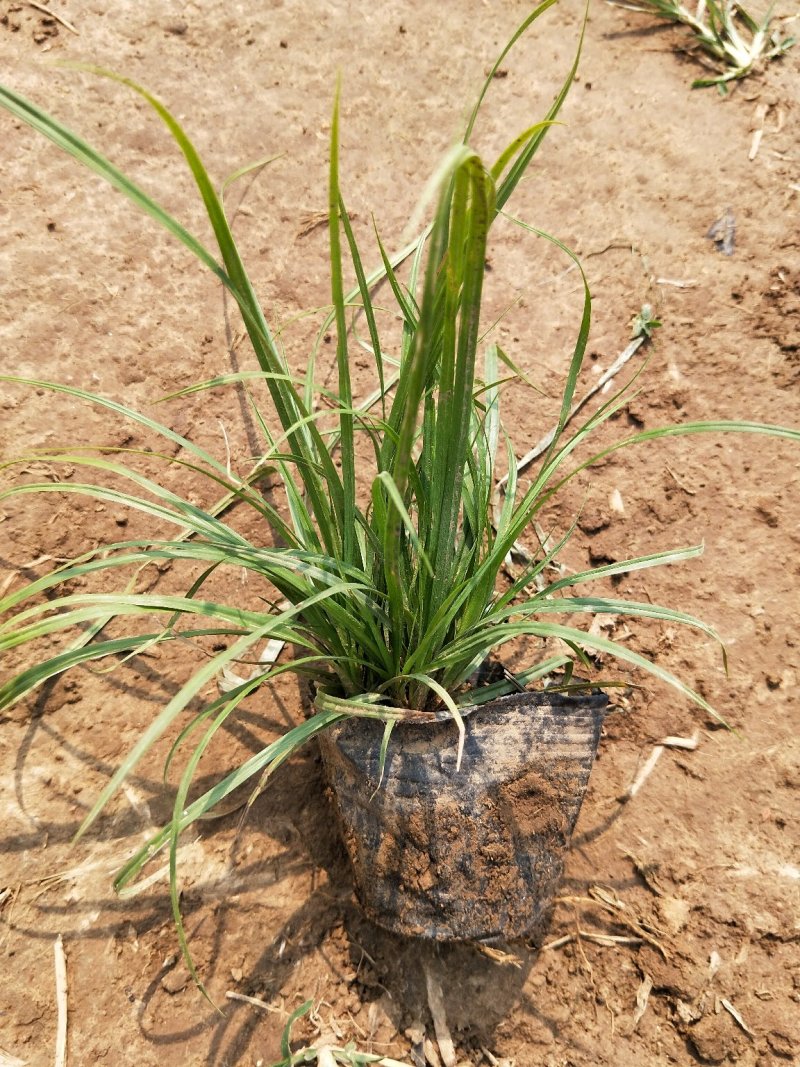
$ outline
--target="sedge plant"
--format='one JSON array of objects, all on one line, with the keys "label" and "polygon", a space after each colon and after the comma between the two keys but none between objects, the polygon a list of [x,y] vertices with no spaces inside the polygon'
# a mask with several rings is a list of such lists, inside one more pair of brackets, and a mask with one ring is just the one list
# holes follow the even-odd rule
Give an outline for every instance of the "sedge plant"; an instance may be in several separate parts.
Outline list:
[{"label": "sedge plant", "polygon": [[[0,685],[0,707],[7,707],[65,671],[128,657],[162,643],[214,639],[214,648],[125,753],[79,829],[85,834],[149,749],[168,731],[177,732],[166,770],[182,762],[171,820],[122,868],[114,885],[125,891],[157,852],[169,849],[172,903],[182,950],[189,957],[178,904],[177,847],[180,834],[247,782],[258,787],[303,744],[336,722],[355,716],[384,724],[384,748],[397,721],[453,718],[462,732],[469,708],[578,660],[588,666],[587,651],[609,654],[662,680],[713,714],[703,697],[657,663],[573,620],[608,613],[686,624],[715,639],[711,626],[675,608],[583,593],[583,586],[621,574],[697,557],[702,546],[682,547],[566,575],[551,569],[571,531],[528,563],[510,585],[497,583],[508,554],[554,496],[577,474],[613,451],[675,435],[741,431],[800,440],[799,431],[748,422],[687,423],[634,434],[580,460],[577,453],[627,400],[624,390],[605,402],[575,431],[567,426],[590,329],[591,298],[583,272],[583,309],[560,397],[560,414],[552,441],[524,486],[501,414],[504,376],[514,376],[514,364],[496,344],[481,340],[481,302],[490,234],[559,114],[577,67],[579,51],[546,116],[514,136],[499,157],[487,165],[472,147],[474,129],[496,70],[516,42],[556,0],[544,0],[521,24],[490,71],[460,140],[437,169],[429,224],[411,245],[392,257],[376,235],[376,269],[366,269],[338,178],[339,91],[331,127],[329,194],[331,311],[321,330],[336,335],[335,388],[321,395],[311,358],[305,379],[295,377],[261,307],[231,232],[222,199],[186,132],[158,99],[126,78],[115,78],[145,100],[167,127],[190,169],[217,240],[214,253],[99,152],[33,103],[0,86],[2,106],[100,176],[190,249],[239,305],[257,367],[198,384],[183,392],[246,385],[263,435],[263,452],[251,474],[240,479],[204,448],[143,412],[76,387],[34,380],[24,383],[101,408],[162,438],[165,452],[148,452],[148,460],[206,477],[213,505],[203,506],[137,469],[134,455],[82,448],[37,452],[34,458],[86,472],[84,480],[36,481],[14,476],[0,498],[55,492],[121,505],[147,515],[162,533],[101,546],[7,593],[1,599],[0,651],[23,645],[32,664]],[[314,712],[190,801],[190,786],[216,735],[260,689],[287,670],[314,684]],[[519,638],[528,639],[533,661],[511,678],[474,691],[467,683],[492,653]],[[222,568],[244,569],[259,589],[265,606],[253,611],[205,595],[208,579]],[[197,712],[193,702],[240,662],[252,662],[268,641],[291,645],[295,656],[229,682]],[[137,591],[135,576],[144,565],[166,561],[186,569],[184,595]],[[371,355],[377,386],[367,402],[356,406],[351,371],[352,315],[364,323],[358,349]],[[245,537],[226,516],[232,504],[249,509],[274,533],[278,548]],[[386,340],[373,288],[383,281],[403,324],[398,348]],[[280,505],[264,497],[257,487],[267,469],[283,488]],[[86,584],[117,576],[120,592],[94,592]],[[536,661],[544,641],[559,643],[563,654]],[[6,472],[30,462],[24,455],[4,462]],[[519,221],[527,232],[565,246]],[[503,492],[497,490],[498,464],[504,468]]]}]

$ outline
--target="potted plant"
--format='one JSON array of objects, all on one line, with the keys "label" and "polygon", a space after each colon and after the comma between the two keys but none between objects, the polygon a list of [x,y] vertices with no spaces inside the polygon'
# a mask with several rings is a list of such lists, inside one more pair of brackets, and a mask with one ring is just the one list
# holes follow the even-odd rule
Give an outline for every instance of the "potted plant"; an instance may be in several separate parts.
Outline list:
[{"label": "potted plant", "polygon": [[[614,450],[672,435],[735,430],[799,439],[799,432],[755,423],[682,424],[634,434],[594,454],[577,453],[626,401],[625,389],[604,402],[575,432],[567,427],[590,327],[591,297],[583,274],[584,306],[571,361],[565,373],[558,422],[528,486],[521,486],[515,452],[500,415],[504,387],[519,374],[511,358],[481,336],[481,301],[490,233],[558,115],[577,68],[577,56],[546,117],[515,136],[491,167],[469,146],[491,79],[517,40],[555,0],[545,0],[523,21],[490,71],[460,141],[443,161],[432,183],[432,218],[418,239],[393,258],[377,237],[378,269],[366,271],[339,183],[337,90],[331,125],[329,219],[332,310],[319,333],[335,333],[337,386],[320,406],[313,357],[304,380],[293,375],[254,292],[218,194],[192,142],[168,110],[146,90],[122,77],[163,119],[190,167],[218,242],[219,259],[107,159],[45,112],[7,88],[0,88],[2,106],[107,180],[186,245],[219,278],[241,313],[259,368],[197,384],[178,395],[243,383],[265,389],[271,411],[256,413],[264,435],[263,455],[243,479],[186,436],[117,401],[48,381],[26,383],[105,408],[161,437],[179,452],[166,460],[207,478],[216,502],[205,507],[137,471],[133,457],[79,448],[36,456],[100,474],[82,483],[14,480],[2,495],[67,491],[123,505],[155,518],[160,533],[101,546],[2,596],[0,648],[30,647],[31,663],[0,686],[0,707],[6,707],[66,670],[139,653],[165,641],[215,641],[214,650],[172,697],[119,765],[78,831],[83,835],[148,750],[167,732],[181,725],[167,765],[186,752],[171,819],[124,867],[114,883],[123,888],[165,847],[169,850],[173,909],[181,946],[191,967],[179,908],[177,845],[180,834],[246,782],[258,789],[299,747],[316,736],[322,743],[362,901],[374,919],[404,933],[439,938],[487,939],[536,934],[543,927],[593,760],[605,707],[603,694],[572,681],[572,663],[591,669],[587,651],[605,652],[670,684],[713,714],[701,694],[641,655],[569,620],[609,613],[687,624],[714,638],[714,629],[677,609],[577,593],[584,584],[700,555],[701,546],[675,549],[566,575],[551,570],[572,530],[527,560],[514,579],[501,580],[504,564],[523,533],[571,478]],[[261,686],[287,670],[311,685],[313,713],[190,802],[189,791],[198,766],[220,730]],[[251,609],[205,596],[208,580],[222,567],[242,568],[258,582],[260,599]],[[252,662],[264,644],[293,646],[294,659],[263,657],[257,671],[229,683],[197,713],[188,712],[193,699],[238,662]],[[185,595],[137,591],[135,577],[141,567],[166,560],[186,568]],[[350,350],[357,343],[371,357],[376,387],[366,403],[354,404]],[[248,537],[225,516],[232,501],[251,510],[278,540],[278,548]],[[378,281],[386,281],[402,324],[396,347],[374,298]],[[528,640],[532,666],[512,674],[500,666],[503,648],[514,639]],[[122,592],[86,591],[85,583],[126,574]],[[71,632],[78,635],[54,653],[36,653],[37,643]],[[267,472],[283,487],[278,501],[258,488]],[[542,640],[560,643],[564,653],[541,658]],[[531,692],[532,684],[561,670],[558,684]],[[350,331],[354,314],[364,323],[360,342]]]}]

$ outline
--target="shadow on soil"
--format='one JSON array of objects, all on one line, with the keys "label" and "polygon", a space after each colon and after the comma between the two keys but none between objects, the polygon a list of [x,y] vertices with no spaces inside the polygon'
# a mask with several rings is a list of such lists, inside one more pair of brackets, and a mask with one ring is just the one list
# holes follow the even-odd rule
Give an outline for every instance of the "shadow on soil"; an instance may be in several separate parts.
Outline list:
[{"label": "shadow on soil", "polygon": [[[27,920],[13,923],[16,931],[31,939],[52,940],[54,929],[62,931],[66,941],[119,939],[126,927],[148,946],[152,960],[138,976],[138,991],[128,990],[144,1038],[154,1046],[173,1049],[205,1032],[210,1035],[204,1061],[210,1067],[236,1063],[257,1051],[262,1056],[265,1032],[277,1039],[285,1023],[285,1014],[268,1015],[259,1006],[226,999],[220,991],[230,987],[224,946],[252,909],[251,944],[266,933],[256,905],[241,907],[243,894],[263,900],[299,875],[311,877],[311,890],[278,926],[268,924],[268,942],[235,985],[237,993],[269,1002],[291,983],[294,970],[320,953],[335,984],[356,989],[362,1005],[380,999],[398,1032],[433,1033],[428,982],[441,988],[445,1019],[461,1045],[491,1046],[493,1032],[518,1004],[556,1037],[559,1024],[539,1010],[524,987],[538,953],[526,945],[507,946],[516,960],[501,963],[469,944],[439,944],[411,940],[388,933],[366,919],[355,902],[348,862],[335,828],[316,745],[284,767],[254,806],[246,823],[247,839],[269,838],[278,855],[248,863],[242,837],[231,835],[240,821],[241,810],[208,824],[198,824],[199,835],[208,842],[220,833],[231,879],[197,876],[181,899],[183,917],[201,975],[225,1013],[210,1008],[191,987],[191,979],[178,955],[169,902],[162,881],[158,893],[121,900],[94,895],[54,902],[43,892],[22,912]],[[50,733],[49,742],[69,749],[69,755],[106,777],[114,768],[60,734],[40,711],[28,724],[17,759],[17,785],[22,801],[23,770],[39,730]],[[153,821],[160,823],[170,815],[173,795],[160,781],[133,775],[131,782],[144,796]],[[74,820],[32,825],[31,839],[0,841],[12,851],[41,845],[42,838],[63,841],[75,832]],[[236,731],[237,742],[256,752],[276,722],[244,715]],[[120,840],[142,831],[142,819],[130,810],[105,821],[101,835],[107,840]],[[574,837],[574,848],[581,849],[603,835],[614,823],[622,807],[617,805],[608,816]],[[567,878],[564,891],[584,894],[590,883]],[[291,712],[277,697],[272,718],[283,718]],[[174,682],[163,677],[158,688],[172,693]],[[331,952],[330,934],[336,929],[341,935]],[[314,871],[327,874],[315,888]]]}]

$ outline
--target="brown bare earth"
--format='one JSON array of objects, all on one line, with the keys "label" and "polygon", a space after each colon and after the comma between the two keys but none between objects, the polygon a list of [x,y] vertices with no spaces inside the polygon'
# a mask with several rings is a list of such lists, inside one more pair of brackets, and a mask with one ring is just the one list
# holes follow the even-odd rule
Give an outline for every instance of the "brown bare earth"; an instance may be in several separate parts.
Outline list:
[{"label": "brown bare earth", "polygon": [[[112,873],[170,813],[176,784],[161,781],[164,746],[143,763],[94,829],[75,847],[70,838],[121,757],[198,660],[190,647],[140,658],[104,675],[80,670],[9,713],[0,732],[0,1063],[53,1064],[56,1041],[54,943],[60,934],[66,955],[69,1065],[271,1065],[289,1012],[310,998],[314,1011],[295,1028],[298,1042],[326,1035],[408,1063],[438,1062],[431,1012],[439,982],[458,1063],[556,1067],[718,1064],[782,1067],[800,1050],[800,751],[798,709],[799,448],[784,441],[727,436],[671,440],[608,458],[547,518],[560,531],[584,505],[565,563],[573,567],[705,542],[702,560],[622,578],[616,591],[697,614],[717,627],[729,651],[727,678],[714,643],[688,630],[612,618],[608,633],[694,684],[735,729],[730,733],[664,687],[606,662],[600,673],[643,685],[616,690],[545,948],[509,947],[520,967],[464,947],[438,952],[381,933],[360,915],[313,748],[283,768],[237,835],[238,811],[189,835],[182,848],[183,908],[196,962],[221,1015],[197,993],[177,953],[164,874],[125,900],[113,895]],[[240,182],[236,232],[272,322],[283,324],[290,361],[302,369],[314,325],[293,316],[326,303],[326,166],[330,108],[337,69],[343,72],[343,186],[365,243],[374,211],[385,243],[397,248],[427,178],[453,138],[494,56],[527,11],[525,2],[268,0],[258,3],[49,0],[77,33],[33,4],[0,0],[0,67],[6,80],[95,143],[207,240],[201,207],[169,137],[142,102],[114,83],[51,67],[53,58],[102,63],[151,87],[186,125],[217,181],[249,161],[279,155],[253,183]],[[683,32],[593,0],[583,60],[567,106],[512,205],[520,216],[579,251],[594,295],[594,318],[582,393],[628,344],[631,316],[648,300],[662,319],[637,393],[600,441],[682,420],[740,417],[800,426],[800,136],[800,46],[724,98],[688,87],[701,68],[682,52]],[[0,371],[84,387],[153,413],[206,447],[244,473],[256,446],[248,414],[231,391],[150,407],[162,395],[249,362],[215,284],[182,249],[96,178],[4,114],[0,118]],[[517,300],[495,333],[500,345],[552,399],[557,396],[581,317],[580,275],[556,248],[501,223],[491,250],[486,325]],[[149,534],[154,523],[66,493],[0,500],[0,591],[106,539]],[[562,0],[499,72],[474,143],[489,158],[544,112],[571,62],[582,14],[579,0]],[[2,455],[89,441],[144,450],[157,445],[141,428],[40,389],[5,384],[0,395]],[[200,768],[201,786],[304,714],[297,685],[287,680],[251,703]],[[551,427],[556,403],[522,388],[506,394],[506,416],[521,455]],[[664,737],[697,737],[696,749],[666,748],[633,798],[621,799]],[[735,251],[722,255],[706,233],[729,210],[735,221]],[[145,454],[138,468],[174,484],[189,476]],[[29,460],[34,480],[82,477]],[[180,588],[168,569],[140,579],[162,589]],[[754,124],[764,132],[753,159]]]}]

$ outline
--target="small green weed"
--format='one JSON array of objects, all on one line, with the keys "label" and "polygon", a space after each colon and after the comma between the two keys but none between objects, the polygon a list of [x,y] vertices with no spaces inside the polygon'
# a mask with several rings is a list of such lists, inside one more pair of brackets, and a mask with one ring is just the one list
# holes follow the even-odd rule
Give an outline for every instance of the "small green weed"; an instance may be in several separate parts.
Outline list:
[{"label": "small green weed", "polygon": [[372,1064],[376,1067],[409,1067],[399,1061],[371,1053],[359,1052],[352,1041],[342,1047],[325,1043],[318,1046],[307,1046],[294,1052],[291,1049],[291,1032],[295,1022],[312,1010],[313,1002],[307,1001],[293,1012],[286,1024],[281,1041],[281,1059],[271,1067],[295,1067],[300,1064],[316,1063],[320,1067],[334,1067],[338,1064],[344,1067],[367,1067]]},{"label": "small green weed", "polygon": [[655,15],[665,20],[685,25],[691,29],[700,49],[720,72],[713,77],[697,79],[691,84],[693,88],[716,86],[722,92],[726,92],[726,83],[746,77],[760,64],[781,56],[794,45],[796,38],[783,36],[778,28],[774,27],[772,9],[759,22],[736,0],[699,0],[693,11],[679,0],[636,0],[631,3],[619,3],[615,5]]}]

